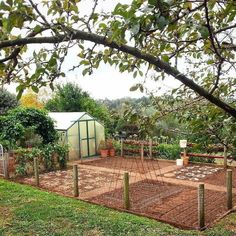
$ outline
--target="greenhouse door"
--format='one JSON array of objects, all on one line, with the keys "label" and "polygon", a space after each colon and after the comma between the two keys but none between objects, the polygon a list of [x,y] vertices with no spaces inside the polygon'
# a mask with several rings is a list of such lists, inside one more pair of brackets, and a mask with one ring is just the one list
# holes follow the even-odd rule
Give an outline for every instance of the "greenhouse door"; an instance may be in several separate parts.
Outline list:
[{"label": "greenhouse door", "polygon": [[80,121],[79,123],[80,139],[80,143],[81,153],[82,157],[86,157],[95,156],[96,154],[96,146],[95,127],[95,122],[94,120],[91,120],[87,121]]}]

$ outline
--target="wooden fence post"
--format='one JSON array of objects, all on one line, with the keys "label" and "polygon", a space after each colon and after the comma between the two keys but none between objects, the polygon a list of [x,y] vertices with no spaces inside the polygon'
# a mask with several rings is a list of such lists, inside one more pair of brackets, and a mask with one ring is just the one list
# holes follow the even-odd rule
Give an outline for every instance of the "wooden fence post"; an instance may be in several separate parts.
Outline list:
[{"label": "wooden fence post", "polygon": [[130,204],[129,191],[129,174],[130,173],[126,172],[124,174],[124,207],[125,209],[129,209],[130,208]]},{"label": "wooden fence post", "polygon": [[231,169],[227,169],[226,181],[227,191],[227,209],[230,210],[232,209],[232,171]]},{"label": "wooden fence post", "polygon": [[79,192],[78,179],[78,167],[77,165],[73,165],[73,177],[74,189],[73,187],[74,191],[74,197],[78,197],[79,196]]},{"label": "wooden fence post", "polygon": [[9,157],[8,153],[4,153],[3,156],[3,160],[1,161],[3,161],[2,165],[3,163],[3,168],[4,178],[8,179],[9,177],[8,167],[9,161]]},{"label": "wooden fence post", "polygon": [[198,191],[198,223],[199,229],[201,229],[205,227],[205,211],[204,200],[205,196],[204,191],[204,184],[199,184]]},{"label": "wooden fence post", "polygon": [[223,155],[224,157],[224,168],[227,168],[227,142],[225,138],[224,149]]},{"label": "wooden fence post", "polygon": [[121,139],[121,157],[124,157],[124,141],[125,140]]},{"label": "wooden fence post", "polygon": [[185,147],[183,150],[183,158],[186,158],[187,156],[187,149]]},{"label": "wooden fence post", "polygon": [[153,145],[152,139],[149,139],[149,155],[151,159],[152,157],[152,143]]},{"label": "wooden fence post", "polygon": [[36,157],[34,157],[34,167],[35,181],[36,186],[39,186],[39,173],[38,158]]},{"label": "wooden fence post", "polygon": [[140,152],[141,157],[141,161],[145,160],[144,159],[144,144],[142,140],[141,145],[141,151],[140,149],[141,154]]}]

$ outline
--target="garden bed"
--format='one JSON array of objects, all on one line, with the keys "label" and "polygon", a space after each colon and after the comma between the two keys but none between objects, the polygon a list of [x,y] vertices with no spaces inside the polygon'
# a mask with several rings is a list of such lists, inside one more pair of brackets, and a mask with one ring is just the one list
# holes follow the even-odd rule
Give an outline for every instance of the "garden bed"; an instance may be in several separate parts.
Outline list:
[{"label": "garden bed", "polygon": [[[198,182],[187,179],[178,179],[174,173],[185,168],[190,174],[192,170],[212,171],[207,177],[200,180],[205,183],[205,203],[206,225],[212,225],[216,220],[227,212],[226,195],[224,188],[220,188],[217,184],[225,186],[225,179],[222,173],[226,170],[213,165],[188,165],[189,168],[181,167],[177,167],[174,162],[169,161],[145,160],[143,162],[139,159],[125,158],[116,157],[80,162],[74,162],[70,164],[78,164],[79,183],[79,198],[94,203],[107,206],[115,209],[124,210],[123,203],[123,175],[125,171],[129,171],[130,175],[130,191],[131,207],[129,211],[133,213],[142,215],[172,224],[181,228],[187,228],[194,229],[198,227],[198,217],[197,213],[198,205]],[[55,171],[48,173],[40,174],[40,188],[59,193],[60,194],[73,197],[73,173],[72,169],[62,171]],[[25,177],[18,180],[19,182],[34,185],[35,183],[34,177]],[[173,177],[167,177],[172,173]],[[217,172],[212,170],[217,168]]]},{"label": "garden bed", "polygon": [[126,158],[120,157],[110,157],[108,158],[100,158],[100,159],[87,162],[83,163],[86,165],[90,165],[100,167],[125,171],[143,173],[147,173],[151,171],[156,171],[159,175],[159,170],[168,167],[175,165],[175,161],[168,161],[152,159],[146,159],[142,162],[140,158],[136,157],[124,157]]},{"label": "garden bed", "polygon": [[[131,206],[130,211],[131,212],[147,216],[158,220],[163,221],[182,228],[187,228],[191,229],[198,228],[198,206],[197,189],[181,185],[167,184],[168,183],[163,184],[159,182],[149,182],[141,181],[130,185]],[[211,190],[206,190],[205,197],[206,225],[210,226],[228,210],[225,203],[226,195],[224,192],[213,191]],[[123,189],[120,188],[110,192],[105,193],[93,198],[89,199],[91,201],[117,209],[124,209],[123,204]]]}]

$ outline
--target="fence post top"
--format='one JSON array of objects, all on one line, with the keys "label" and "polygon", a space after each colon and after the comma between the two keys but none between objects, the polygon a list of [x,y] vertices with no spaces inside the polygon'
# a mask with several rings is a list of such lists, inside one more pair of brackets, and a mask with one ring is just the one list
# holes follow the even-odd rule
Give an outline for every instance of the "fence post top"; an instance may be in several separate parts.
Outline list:
[{"label": "fence post top", "polygon": [[200,182],[198,186],[200,187],[204,187],[204,183],[202,182]]}]

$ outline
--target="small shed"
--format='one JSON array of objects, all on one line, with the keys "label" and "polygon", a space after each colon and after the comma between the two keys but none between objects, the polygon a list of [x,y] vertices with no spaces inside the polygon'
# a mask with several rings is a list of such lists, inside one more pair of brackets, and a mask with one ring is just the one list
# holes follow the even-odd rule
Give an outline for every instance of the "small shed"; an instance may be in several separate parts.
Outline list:
[{"label": "small shed", "polygon": [[105,140],[105,132],[104,127],[102,124],[89,114],[85,112],[50,112],[49,115],[54,121],[56,130],[60,133],[60,143],[69,144],[69,159],[74,160],[85,157],[90,157],[98,155],[98,146],[101,140]]}]

